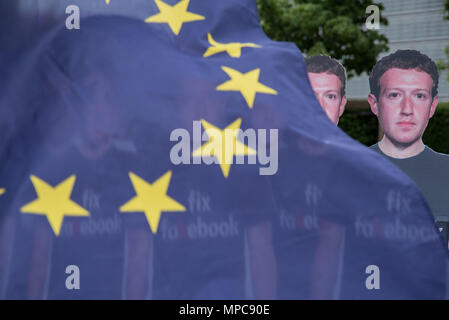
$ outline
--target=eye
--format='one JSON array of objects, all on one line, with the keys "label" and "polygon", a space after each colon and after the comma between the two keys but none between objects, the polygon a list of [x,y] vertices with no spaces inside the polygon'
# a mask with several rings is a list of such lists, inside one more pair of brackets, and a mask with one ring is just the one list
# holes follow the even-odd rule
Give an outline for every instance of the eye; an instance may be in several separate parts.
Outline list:
[{"label": "eye", "polygon": [[426,99],[427,95],[423,93],[419,93],[416,95],[418,99]]},{"label": "eye", "polygon": [[334,94],[328,94],[327,97],[332,100],[336,99],[336,95]]},{"label": "eye", "polygon": [[395,98],[399,97],[399,93],[397,92],[391,92],[389,93],[388,94],[388,98]]}]

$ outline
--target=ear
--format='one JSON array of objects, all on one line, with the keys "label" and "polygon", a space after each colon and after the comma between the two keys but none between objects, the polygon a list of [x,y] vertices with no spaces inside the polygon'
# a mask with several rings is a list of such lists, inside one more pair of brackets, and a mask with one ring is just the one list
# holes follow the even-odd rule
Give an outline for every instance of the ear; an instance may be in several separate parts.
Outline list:
[{"label": "ear", "polygon": [[377,117],[379,112],[379,111],[377,98],[372,94],[369,94],[368,97],[368,102],[370,105],[371,110]]},{"label": "ear", "polygon": [[432,118],[436,110],[436,108],[438,104],[438,96],[436,95],[433,99],[431,106],[429,115],[429,119]]},{"label": "ear", "polygon": [[345,109],[345,106],[347,102],[346,95],[344,95],[341,100],[341,102],[339,108],[339,117],[341,117]]}]

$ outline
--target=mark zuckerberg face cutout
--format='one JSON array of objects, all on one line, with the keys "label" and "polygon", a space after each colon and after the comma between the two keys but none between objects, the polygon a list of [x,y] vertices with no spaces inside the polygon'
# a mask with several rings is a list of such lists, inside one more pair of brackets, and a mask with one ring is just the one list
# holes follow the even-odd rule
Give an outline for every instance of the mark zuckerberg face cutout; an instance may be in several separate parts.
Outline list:
[{"label": "mark zuckerberg face cutout", "polygon": [[411,146],[417,143],[421,143],[421,139],[429,120],[434,114],[438,101],[436,95],[432,100],[432,91],[433,81],[428,73],[414,69],[403,69],[393,68],[386,71],[379,80],[380,87],[380,91],[378,99],[371,93],[368,98],[372,112],[376,115],[384,131],[386,139],[398,148],[405,148]]},{"label": "mark zuckerberg face cutout", "polygon": [[329,73],[322,72],[324,73],[308,73],[309,79],[312,87],[317,99],[329,118],[334,124],[338,124],[339,117],[343,114],[344,109],[346,102],[346,96],[341,97],[341,87],[342,85],[340,79],[336,75]]}]

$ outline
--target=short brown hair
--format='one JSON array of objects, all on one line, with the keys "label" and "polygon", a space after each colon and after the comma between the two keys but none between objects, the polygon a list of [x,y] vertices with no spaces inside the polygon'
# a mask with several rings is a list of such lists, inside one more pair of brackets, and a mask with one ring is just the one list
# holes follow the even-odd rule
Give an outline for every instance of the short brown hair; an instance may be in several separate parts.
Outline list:
[{"label": "short brown hair", "polygon": [[306,60],[307,71],[310,73],[328,73],[336,75],[340,79],[341,83],[341,97],[345,96],[346,78],[346,73],[344,67],[336,60],[326,55],[318,55],[314,56],[309,56]]},{"label": "short brown hair", "polygon": [[372,70],[369,79],[371,93],[379,99],[380,89],[380,83],[379,81],[382,75],[388,70],[392,68],[405,69],[416,69],[428,73],[433,81],[432,94],[432,98],[438,94],[438,77],[439,79],[438,69],[435,63],[426,55],[416,50],[397,50],[396,52],[384,57],[378,61]]}]

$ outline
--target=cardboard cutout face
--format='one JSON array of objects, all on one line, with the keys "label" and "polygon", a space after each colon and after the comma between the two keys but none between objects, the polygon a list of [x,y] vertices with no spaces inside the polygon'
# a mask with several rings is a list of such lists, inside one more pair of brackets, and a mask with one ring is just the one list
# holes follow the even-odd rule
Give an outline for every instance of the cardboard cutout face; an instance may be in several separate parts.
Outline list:
[{"label": "cardboard cutout face", "polygon": [[380,91],[378,99],[370,93],[368,100],[370,104],[372,112],[376,115],[385,133],[386,139],[390,140],[394,145],[406,147],[420,142],[429,120],[434,114],[438,102],[437,95],[432,100],[432,91],[433,81],[428,73],[414,69],[402,69],[392,68],[385,72],[380,79]]},{"label": "cardboard cutout face", "polygon": [[344,109],[346,102],[346,96],[341,97],[341,87],[342,85],[340,79],[336,75],[328,73],[322,72],[324,73],[308,73],[309,79],[317,99],[329,118],[334,124],[338,124],[339,117],[343,114]]}]

